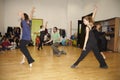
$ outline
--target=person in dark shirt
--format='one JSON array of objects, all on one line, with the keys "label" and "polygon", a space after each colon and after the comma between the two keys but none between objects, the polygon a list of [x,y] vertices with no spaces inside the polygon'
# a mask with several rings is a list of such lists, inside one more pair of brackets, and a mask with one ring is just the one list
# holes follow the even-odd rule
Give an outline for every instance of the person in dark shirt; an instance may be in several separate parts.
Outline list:
[{"label": "person in dark shirt", "polygon": [[43,46],[44,38],[44,37],[46,33],[45,32],[45,28],[42,26],[40,26],[40,37],[39,38],[40,42],[38,46],[38,51],[40,47],[42,49],[43,49],[42,44]]},{"label": "person in dark shirt", "polygon": [[[106,33],[102,32],[101,31],[101,25],[99,24],[98,23],[95,27],[93,32],[94,32],[97,42],[98,47],[100,52],[104,59],[106,59],[105,55],[103,54],[104,48],[103,50],[103,46],[102,42],[103,44],[104,34]],[[104,45],[105,45],[105,44],[104,43]]]},{"label": "person in dark shirt", "polygon": [[38,46],[38,51],[40,47],[42,49],[43,49],[42,44],[43,46],[44,40],[44,38],[47,33],[48,33],[47,26],[48,22],[46,22],[44,27],[42,24],[40,27],[40,32],[39,30],[40,36],[39,38],[40,42]]},{"label": "person in dark shirt", "polygon": [[89,16],[84,17],[83,22],[86,26],[86,33],[85,40],[82,53],[81,54],[77,60],[71,67],[72,68],[76,68],[76,67],[79,63],[80,62],[86,57],[88,53],[92,50],[94,54],[100,65],[100,68],[106,68],[104,69],[108,68],[108,67],[105,61],[100,53],[97,45],[97,41],[93,32],[93,29],[92,29],[94,25],[93,26],[94,22],[93,20],[96,12],[96,7],[94,11],[92,16],[93,17]]}]

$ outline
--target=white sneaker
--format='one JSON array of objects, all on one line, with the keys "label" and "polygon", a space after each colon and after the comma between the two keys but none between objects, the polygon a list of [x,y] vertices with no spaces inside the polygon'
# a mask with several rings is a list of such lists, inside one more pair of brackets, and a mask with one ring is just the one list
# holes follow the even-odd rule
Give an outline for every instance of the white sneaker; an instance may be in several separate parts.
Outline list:
[{"label": "white sneaker", "polygon": [[32,68],[32,63],[31,64],[30,62],[29,67]]},{"label": "white sneaker", "polygon": [[20,63],[20,64],[24,64],[25,62],[23,59]]}]

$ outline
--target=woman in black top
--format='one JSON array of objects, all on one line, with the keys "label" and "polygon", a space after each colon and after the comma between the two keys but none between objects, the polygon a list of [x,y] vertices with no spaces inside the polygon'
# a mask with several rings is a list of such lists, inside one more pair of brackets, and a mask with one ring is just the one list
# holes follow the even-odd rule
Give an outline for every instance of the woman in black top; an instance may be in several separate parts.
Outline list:
[{"label": "woman in black top", "polygon": [[71,68],[75,68],[79,63],[79,62],[83,60],[91,50],[95,53],[94,54],[100,65],[100,68],[108,68],[108,67],[105,61],[100,53],[98,48],[96,39],[92,29],[93,25],[93,18],[96,11],[96,8],[95,10],[92,17],[90,16],[86,16],[83,20],[83,22],[86,26],[86,33],[85,40],[82,53],[81,54],[77,61],[71,66]]}]

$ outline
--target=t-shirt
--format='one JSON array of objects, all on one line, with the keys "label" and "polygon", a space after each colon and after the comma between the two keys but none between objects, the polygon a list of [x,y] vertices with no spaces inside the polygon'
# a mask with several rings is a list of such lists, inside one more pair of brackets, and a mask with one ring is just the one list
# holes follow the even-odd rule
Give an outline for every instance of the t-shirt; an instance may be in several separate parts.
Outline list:
[{"label": "t-shirt", "polygon": [[44,40],[45,32],[45,28],[41,28],[43,29],[40,29],[40,39]]},{"label": "t-shirt", "polygon": [[22,40],[31,40],[31,22],[30,20],[28,25],[27,21],[23,20],[21,21],[22,27]]},{"label": "t-shirt", "polygon": [[55,34],[54,32],[51,36],[52,41],[53,39],[53,43],[58,42],[60,42],[60,35],[57,31]]}]

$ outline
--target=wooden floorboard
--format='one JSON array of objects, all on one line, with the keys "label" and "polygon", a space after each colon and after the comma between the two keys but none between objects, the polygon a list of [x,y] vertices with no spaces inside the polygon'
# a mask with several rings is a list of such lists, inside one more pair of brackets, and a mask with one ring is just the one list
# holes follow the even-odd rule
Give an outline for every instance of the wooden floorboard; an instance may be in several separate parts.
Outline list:
[{"label": "wooden floorboard", "polygon": [[109,67],[108,69],[103,69],[99,68],[99,65],[92,52],[90,52],[86,58],[78,65],[76,69],[71,69],[70,67],[75,61],[79,56],[81,52],[81,49],[75,47],[69,46],[64,46],[60,47],[61,51],[62,49],[65,50],[67,53],[67,55],[62,55],[59,57],[54,56],[50,47],[51,46],[45,46],[44,45],[43,50],[38,51],[36,47],[31,47],[27,48],[29,49],[32,56],[35,60],[35,61],[33,64],[33,65],[32,69],[30,69],[27,63],[27,62],[21,66],[20,61],[22,57],[21,53],[19,49],[13,50],[8,51],[0,52],[0,80],[120,80],[120,54],[118,53],[109,52],[105,52],[106,57],[106,61]]}]

